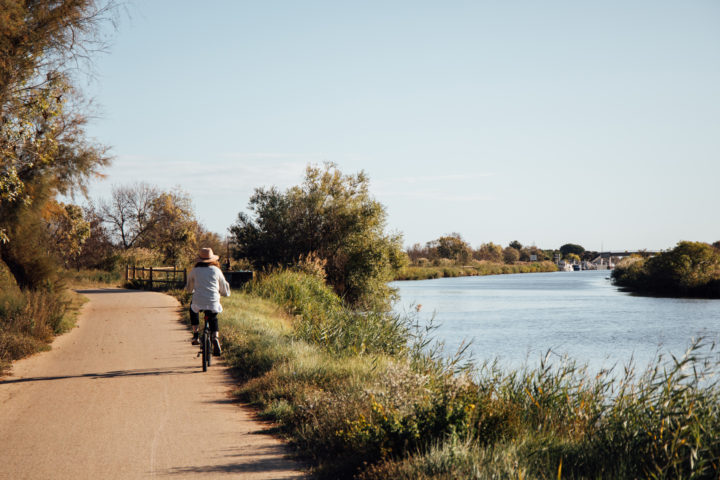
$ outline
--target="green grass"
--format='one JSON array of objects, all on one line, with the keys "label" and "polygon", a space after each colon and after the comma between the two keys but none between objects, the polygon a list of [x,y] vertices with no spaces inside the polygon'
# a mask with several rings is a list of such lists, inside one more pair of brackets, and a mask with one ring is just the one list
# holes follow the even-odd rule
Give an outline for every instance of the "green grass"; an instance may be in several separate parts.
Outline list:
[{"label": "green grass", "polygon": [[[425,330],[413,328],[411,320],[386,320],[398,330],[356,320],[312,278],[281,273],[258,281],[245,292],[236,292],[222,303],[221,332],[227,359],[241,380],[235,394],[256,406],[264,417],[273,421],[309,463],[316,478],[411,479],[578,478],[601,479],[668,478],[716,479],[720,464],[720,395],[713,376],[718,373],[717,353],[712,346],[695,343],[681,359],[659,359],[648,371],[636,373],[632,367],[620,372],[593,375],[568,359],[526,370],[507,370],[494,363],[468,369],[461,358],[447,359],[429,347]],[[335,337],[334,330],[344,326],[357,335],[371,339],[372,348],[357,349],[357,342]],[[334,325],[328,335],[307,335],[307,322]],[[396,344],[398,335],[405,336],[402,345]],[[381,349],[384,334],[389,347]]]}]

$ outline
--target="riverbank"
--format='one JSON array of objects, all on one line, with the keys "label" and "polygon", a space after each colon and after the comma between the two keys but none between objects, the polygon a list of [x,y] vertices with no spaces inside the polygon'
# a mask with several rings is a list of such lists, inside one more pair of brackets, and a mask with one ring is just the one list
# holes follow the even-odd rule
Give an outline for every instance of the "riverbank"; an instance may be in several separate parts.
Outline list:
[{"label": "riverbank", "polygon": [[465,366],[463,358],[448,359],[432,347],[425,330],[413,328],[413,319],[374,313],[356,314],[344,308],[318,278],[288,272],[272,275],[223,301],[221,332],[226,357],[240,380],[236,395],[256,406],[312,465],[316,478],[408,479],[487,478],[644,478],[649,476],[711,478],[720,463],[720,441],[715,434],[720,428],[718,387],[699,381],[718,367],[705,362],[697,347],[674,365],[642,372],[627,371],[621,380],[612,380],[607,374],[593,375],[569,361],[532,369],[506,370],[497,365]]},{"label": "riverbank", "polygon": [[548,272],[553,272],[558,270],[557,266],[553,263],[549,261],[527,263],[526,262],[511,264],[487,262],[478,262],[477,264],[464,266],[455,265],[423,266],[414,265],[406,266],[399,270],[394,280],[421,280],[451,277],[470,276],[478,276],[504,274]]}]

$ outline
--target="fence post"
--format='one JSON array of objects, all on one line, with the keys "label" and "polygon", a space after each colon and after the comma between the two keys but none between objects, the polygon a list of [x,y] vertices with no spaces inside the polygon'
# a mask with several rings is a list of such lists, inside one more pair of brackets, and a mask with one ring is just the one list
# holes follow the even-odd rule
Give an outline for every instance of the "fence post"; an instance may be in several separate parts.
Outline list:
[{"label": "fence post", "polygon": [[129,265],[126,264],[125,275],[125,280],[126,284],[128,282],[129,272]]},{"label": "fence post", "polygon": [[153,287],[153,267],[149,267],[149,284],[151,290]]},{"label": "fence post", "polygon": [[187,270],[185,267],[183,270],[183,285],[186,285],[187,283]]}]

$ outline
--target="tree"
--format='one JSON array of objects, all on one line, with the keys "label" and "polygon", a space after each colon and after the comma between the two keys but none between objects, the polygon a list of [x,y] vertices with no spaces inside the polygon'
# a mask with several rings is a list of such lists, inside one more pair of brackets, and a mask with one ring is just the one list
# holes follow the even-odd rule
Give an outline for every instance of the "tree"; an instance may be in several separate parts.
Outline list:
[{"label": "tree", "polygon": [[[93,42],[92,35],[108,10],[93,0],[67,0],[54,2],[2,0],[0,39],[0,172],[0,254],[19,284],[37,276],[29,273],[26,252],[11,244],[27,237],[21,235],[31,225],[40,228],[44,204],[58,193],[83,192],[87,179],[98,173],[100,168],[110,162],[105,148],[87,140],[84,129],[86,122],[78,92],[73,89],[68,69],[68,61],[75,65],[82,58],[88,58],[91,50],[99,43]],[[40,234],[32,236],[40,242]]]},{"label": "tree", "polygon": [[635,255],[618,263],[612,275],[616,284],[635,291],[674,296],[695,296],[711,298],[720,298],[720,252],[709,243],[682,241],[673,249],[649,258],[645,258],[639,255]]},{"label": "tree", "polygon": [[199,229],[194,214],[190,197],[185,193],[180,191],[159,193],[153,200],[150,215],[150,228],[138,246],[143,246],[160,251],[164,258],[164,262],[175,265],[179,264],[183,259],[187,259],[196,253],[197,249],[196,235]]},{"label": "tree", "polygon": [[113,188],[110,201],[100,201],[99,214],[108,228],[116,244],[124,250],[136,248],[146,248],[157,252],[162,255],[163,262],[175,265],[188,261],[197,251],[199,238],[208,241],[215,239],[196,221],[191,199],[188,194],[180,190],[166,192],[146,183],[137,183],[133,185]]},{"label": "tree", "polygon": [[364,172],[353,175],[343,175],[335,164],[325,164],[324,168],[308,166],[303,184],[281,192],[276,187],[256,189],[248,205],[249,214],[239,213],[237,221],[230,229],[234,238],[236,259],[248,259],[257,268],[292,265],[311,254],[325,262],[325,270],[328,283],[353,306],[371,306],[386,303],[392,290],[386,285],[393,277],[393,272],[407,259],[401,248],[401,236],[385,234],[386,209],[368,193],[369,181]]},{"label": "tree", "polygon": [[51,248],[53,252],[66,268],[75,264],[82,252],[85,244],[91,233],[90,223],[84,219],[82,208],[76,205],[59,203],[55,201],[49,201],[43,215],[47,223]]},{"label": "tree", "polygon": [[568,253],[565,257],[566,260],[570,262],[575,264],[580,262],[581,261],[581,257],[578,255],[574,253]]},{"label": "tree", "polygon": [[581,256],[585,250],[582,246],[575,244],[565,244],[559,248],[564,258],[567,258],[568,254],[573,254]]},{"label": "tree", "polygon": [[503,261],[503,251],[502,247],[491,242],[489,242],[481,245],[478,249],[474,251],[473,255],[476,259],[480,260],[484,260],[498,263]]},{"label": "tree", "polygon": [[73,266],[78,269],[83,268],[111,270],[115,268],[116,256],[115,258],[116,247],[113,243],[109,232],[102,218],[93,204],[89,204],[83,208],[83,218],[88,223],[89,229],[89,235],[85,241],[82,250],[79,255],[75,260]]},{"label": "tree", "polygon": [[519,241],[515,240],[511,242],[510,242],[508,246],[513,248],[519,251],[522,250],[523,246]]},{"label": "tree", "polygon": [[430,258],[430,252],[427,246],[423,246],[419,243],[416,243],[406,249],[406,253],[410,261],[414,263],[420,261],[421,258],[428,259]]},{"label": "tree", "polygon": [[503,258],[506,264],[512,264],[518,261],[520,257],[520,252],[516,249],[512,247],[508,246],[503,251]]},{"label": "tree", "polygon": [[157,198],[160,194],[156,188],[144,182],[128,186],[113,187],[110,201],[101,201],[99,205],[99,214],[107,225],[117,244],[124,249],[128,249],[138,245],[153,227],[156,220],[153,211]]},{"label": "tree", "polygon": [[451,233],[451,234],[440,237],[438,239],[428,242],[427,245],[428,250],[434,250],[437,257],[442,258],[450,259],[460,263],[467,263],[471,256],[471,248],[468,243],[464,241],[459,233]]}]

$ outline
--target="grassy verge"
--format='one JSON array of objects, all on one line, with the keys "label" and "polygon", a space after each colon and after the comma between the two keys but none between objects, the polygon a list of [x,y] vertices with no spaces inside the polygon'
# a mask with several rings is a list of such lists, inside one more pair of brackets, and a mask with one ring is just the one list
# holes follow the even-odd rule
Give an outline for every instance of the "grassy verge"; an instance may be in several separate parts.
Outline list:
[{"label": "grassy verge", "polygon": [[359,321],[369,314],[348,313],[319,279],[286,272],[267,277],[225,300],[220,329],[227,359],[243,381],[236,394],[259,408],[263,416],[278,423],[280,430],[312,465],[317,478],[407,479],[574,478],[610,479],[655,478],[716,478],[720,463],[720,392],[710,375],[717,373],[717,357],[712,349],[695,344],[683,358],[666,363],[660,358],[654,368],[637,375],[631,367],[621,375],[592,375],[569,361],[526,370],[506,371],[493,364],[470,369],[458,359],[448,360],[428,345],[427,332],[406,319],[388,316]]},{"label": "grassy verge", "polygon": [[478,276],[504,274],[547,272],[557,271],[557,266],[551,262],[522,263],[511,264],[484,262],[478,263],[477,265],[463,266],[452,265],[440,266],[407,266],[401,269],[396,276],[395,280],[415,280],[432,279],[448,277],[473,276]]}]

